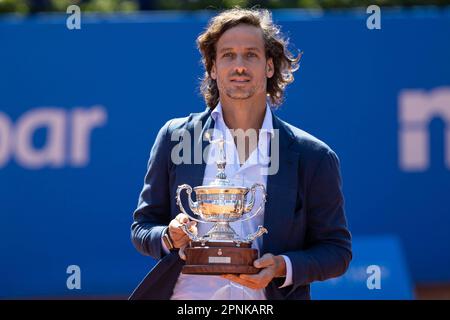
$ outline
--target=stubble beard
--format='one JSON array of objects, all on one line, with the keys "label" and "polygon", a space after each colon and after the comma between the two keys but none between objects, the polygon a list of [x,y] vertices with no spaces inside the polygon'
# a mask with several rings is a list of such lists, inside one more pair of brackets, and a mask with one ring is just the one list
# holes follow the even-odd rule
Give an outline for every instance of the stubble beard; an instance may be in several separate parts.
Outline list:
[{"label": "stubble beard", "polygon": [[266,90],[265,82],[262,81],[249,88],[235,88],[231,86],[230,87],[226,87],[222,85],[218,85],[219,93],[224,92],[227,97],[233,99],[239,100],[243,100],[248,99],[252,97],[256,94],[262,92]]}]

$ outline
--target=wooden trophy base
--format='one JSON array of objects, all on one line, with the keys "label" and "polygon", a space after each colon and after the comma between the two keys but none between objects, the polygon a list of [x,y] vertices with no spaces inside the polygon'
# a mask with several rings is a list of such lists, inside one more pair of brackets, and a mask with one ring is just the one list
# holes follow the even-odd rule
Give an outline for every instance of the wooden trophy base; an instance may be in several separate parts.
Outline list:
[{"label": "wooden trophy base", "polygon": [[186,256],[186,263],[181,272],[184,274],[214,275],[227,274],[254,274],[258,273],[260,269],[254,267],[253,263],[258,257],[258,250],[251,248],[251,244],[247,243],[242,243],[239,248],[233,242],[208,242],[203,246],[198,242],[191,242],[189,247],[185,248],[184,252]]}]

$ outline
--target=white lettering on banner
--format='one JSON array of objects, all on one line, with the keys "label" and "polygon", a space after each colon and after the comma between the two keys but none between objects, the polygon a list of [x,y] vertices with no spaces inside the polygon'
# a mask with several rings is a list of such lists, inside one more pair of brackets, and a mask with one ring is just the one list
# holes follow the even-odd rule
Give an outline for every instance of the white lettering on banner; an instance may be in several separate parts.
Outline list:
[{"label": "white lettering on banner", "polygon": [[81,29],[81,10],[79,6],[75,5],[70,5],[66,10],[66,14],[70,14],[71,15],[67,17],[66,22],[66,27],[70,30],[77,30]]},{"label": "white lettering on banner", "polygon": [[446,166],[450,170],[450,87],[443,87],[437,88],[428,93],[422,90],[403,90],[399,95],[399,138],[399,165],[402,170],[407,171],[426,171],[429,167],[430,150],[429,145],[429,123],[435,117],[441,117],[446,124],[445,133],[445,144],[444,149]]},{"label": "white lettering on banner", "polygon": [[367,18],[366,23],[366,27],[370,30],[374,30],[374,29],[378,30],[381,29],[381,10],[379,6],[375,5],[371,5],[367,7],[366,12],[368,14],[372,14]]},{"label": "white lettering on banner", "polygon": [[[90,139],[93,129],[106,124],[107,114],[103,106],[94,106],[88,109],[76,108],[70,112],[60,108],[39,108],[30,110],[21,116],[14,125],[7,115],[0,111],[0,168],[6,166],[13,155],[18,164],[29,169],[39,169],[46,166],[57,168],[69,165],[76,167],[82,167],[88,165],[90,158]],[[39,128],[47,129],[45,144],[37,149],[33,144],[33,137]]]},{"label": "white lettering on banner", "polygon": [[81,167],[86,165],[89,161],[90,139],[91,133],[94,128],[103,125],[106,121],[106,113],[103,108],[97,107],[98,108],[86,109],[78,108],[73,110],[72,115],[72,133],[71,156],[71,162],[73,166]]},{"label": "white lettering on banner", "polygon": [[9,151],[10,147],[10,143],[11,137],[10,139],[12,125],[11,120],[4,114],[0,112],[0,168],[2,167],[9,161],[10,155]]},{"label": "white lettering on banner", "polygon": [[381,288],[381,268],[377,265],[371,265],[367,267],[366,271],[369,276],[366,282],[367,287],[370,291],[375,289],[380,290]]},{"label": "white lettering on banner", "polygon": [[[24,167],[33,168],[40,168],[48,165],[51,167],[62,167],[64,164],[64,152],[66,120],[65,111],[61,109],[45,108],[32,110],[26,113],[18,120],[13,137],[15,150],[16,161]],[[48,130],[46,142],[43,148],[37,149],[33,146],[33,138],[35,130],[44,127]]]},{"label": "white lettering on banner", "polygon": [[81,288],[81,270],[79,266],[77,265],[71,265],[67,267],[66,272],[66,273],[70,275],[67,279],[66,281],[66,285],[69,290],[71,290],[75,289],[80,290]]}]

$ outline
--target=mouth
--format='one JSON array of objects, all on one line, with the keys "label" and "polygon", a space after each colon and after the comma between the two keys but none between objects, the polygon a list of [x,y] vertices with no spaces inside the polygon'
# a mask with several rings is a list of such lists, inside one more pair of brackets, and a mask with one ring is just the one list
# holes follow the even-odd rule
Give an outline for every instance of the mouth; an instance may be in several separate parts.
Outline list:
[{"label": "mouth", "polygon": [[246,78],[232,78],[231,77],[230,82],[238,84],[242,84],[250,82],[250,79]]}]

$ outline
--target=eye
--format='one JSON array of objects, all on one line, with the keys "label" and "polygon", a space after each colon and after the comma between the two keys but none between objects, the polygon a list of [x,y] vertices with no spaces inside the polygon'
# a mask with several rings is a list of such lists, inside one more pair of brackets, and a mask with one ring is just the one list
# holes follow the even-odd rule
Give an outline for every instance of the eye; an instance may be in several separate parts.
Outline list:
[{"label": "eye", "polygon": [[225,52],[227,53],[223,54],[223,57],[233,57],[233,53],[231,52]]},{"label": "eye", "polygon": [[247,57],[255,57],[258,55],[254,54],[256,53],[250,52],[248,54],[247,52]]}]

